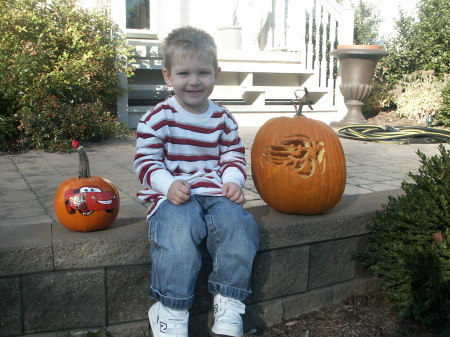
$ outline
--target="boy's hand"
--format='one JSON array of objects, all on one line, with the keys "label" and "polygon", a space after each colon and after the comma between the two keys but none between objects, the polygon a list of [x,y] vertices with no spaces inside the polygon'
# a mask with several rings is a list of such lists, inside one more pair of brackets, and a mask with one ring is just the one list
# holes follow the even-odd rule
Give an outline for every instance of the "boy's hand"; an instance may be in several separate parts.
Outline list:
[{"label": "boy's hand", "polygon": [[171,203],[175,205],[179,205],[184,203],[189,200],[191,192],[191,189],[189,184],[186,180],[178,179],[180,180],[175,180],[170,186],[167,194],[167,198]]},{"label": "boy's hand", "polygon": [[223,196],[234,202],[238,204],[244,204],[245,202],[245,197],[242,188],[236,184],[232,182],[228,182],[223,185],[222,190],[222,196]]}]

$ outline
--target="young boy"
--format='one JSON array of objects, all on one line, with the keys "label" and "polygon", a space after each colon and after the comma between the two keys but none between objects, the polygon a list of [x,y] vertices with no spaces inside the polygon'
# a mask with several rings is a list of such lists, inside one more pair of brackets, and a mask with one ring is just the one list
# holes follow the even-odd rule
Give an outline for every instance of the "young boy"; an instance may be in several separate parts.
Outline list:
[{"label": "young boy", "polygon": [[252,292],[248,288],[254,256],[258,249],[259,235],[257,226],[251,215],[242,209],[245,200],[242,188],[246,177],[245,149],[237,133],[238,126],[228,110],[209,99],[220,72],[214,40],[207,32],[191,27],[182,27],[170,32],[163,45],[164,62],[163,76],[168,86],[173,88],[175,95],[158,104],[143,116],[137,127],[137,151],[134,162],[134,167],[141,183],[146,189],[138,192],[138,198],[150,204],[148,211],[149,233],[152,267],[150,296],[157,301],[149,310],[148,314],[153,336],[188,337],[188,310],[193,302],[194,287],[201,264],[200,244],[206,237],[206,245],[213,262],[213,269],[208,281],[208,288],[214,295],[214,324],[211,331],[219,336],[243,336],[242,314],[246,311],[242,301]]}]

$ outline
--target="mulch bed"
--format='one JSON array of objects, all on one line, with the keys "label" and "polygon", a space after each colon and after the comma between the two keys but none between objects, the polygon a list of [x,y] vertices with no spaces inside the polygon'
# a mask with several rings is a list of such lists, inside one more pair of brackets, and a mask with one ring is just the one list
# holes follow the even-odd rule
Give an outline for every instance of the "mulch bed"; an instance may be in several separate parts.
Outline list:
[{"label": "mulch bed", "polygon": [[413,321],[400,319],[392,308],[391,304],[386,298],[384,292],[377,290],[364,293],[357,293],[353,296],[339,304],[326,306],[320,310],[303,315],[295,319],[284,322],[270,328],[258,331],[253,336],[270,337],[436,337],[439,335],[428,331],[425,327]]}]

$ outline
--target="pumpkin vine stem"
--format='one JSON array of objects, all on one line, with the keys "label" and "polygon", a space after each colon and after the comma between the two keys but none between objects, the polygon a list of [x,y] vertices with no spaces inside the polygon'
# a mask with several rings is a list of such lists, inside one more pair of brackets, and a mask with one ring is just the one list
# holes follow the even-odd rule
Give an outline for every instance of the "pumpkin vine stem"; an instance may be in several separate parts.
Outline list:
[{"label": "pumpkin vine stem", "polygon": [[78,147],[77,151],[79,155],[79,178],[89,178],[91,177],[88,157],[86,151],[83,146],[79,146],[81,147]]}]

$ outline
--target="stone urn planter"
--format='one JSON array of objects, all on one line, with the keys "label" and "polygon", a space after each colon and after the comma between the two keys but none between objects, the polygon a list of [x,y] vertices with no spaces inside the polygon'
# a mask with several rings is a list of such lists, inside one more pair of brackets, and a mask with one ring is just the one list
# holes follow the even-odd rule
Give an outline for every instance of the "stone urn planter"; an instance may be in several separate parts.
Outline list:
[{"label": "stone urn planter", "polygon": [[378,45],[341,45],[334,49],[330,54],[338,59],[341,78],[340,90],[344,98],[348,111],[344,118],[338,124],[346,125],[363,124],[368,122],[362,114],[361,109],[364,104],[362,101],[369,96],[372,90],[372,85],[377,63],[383,57],[389,54]]}]

